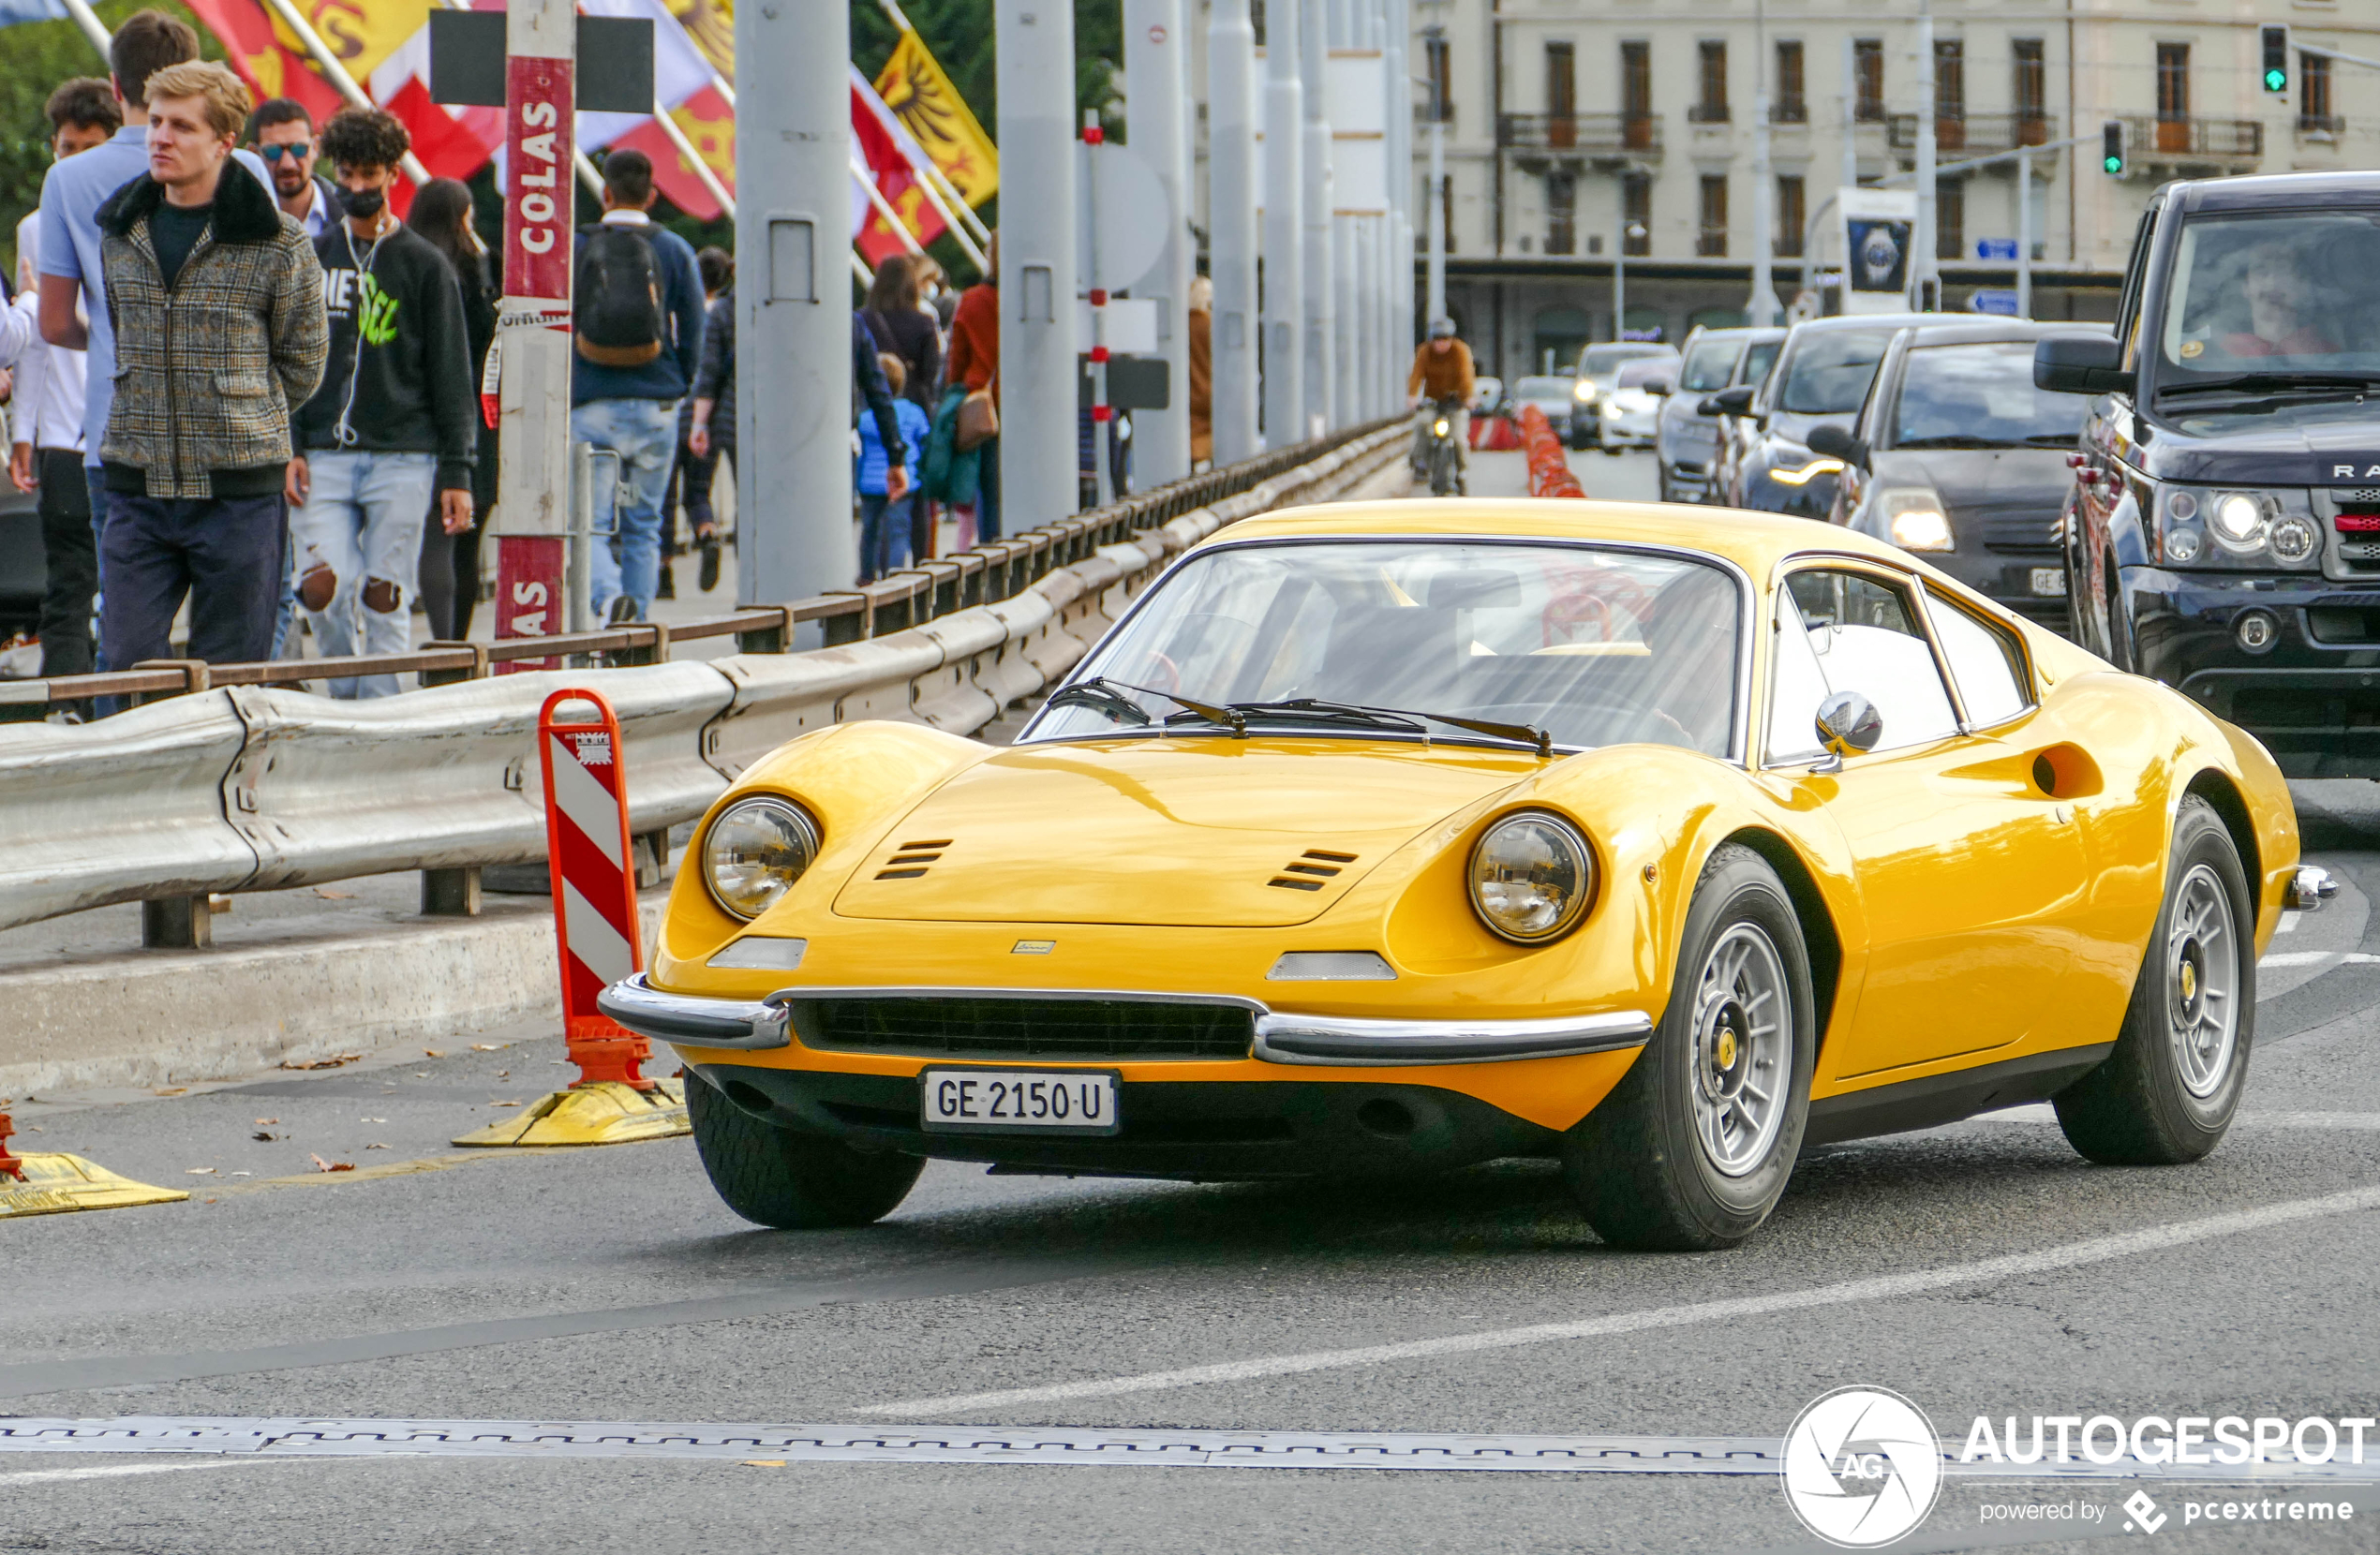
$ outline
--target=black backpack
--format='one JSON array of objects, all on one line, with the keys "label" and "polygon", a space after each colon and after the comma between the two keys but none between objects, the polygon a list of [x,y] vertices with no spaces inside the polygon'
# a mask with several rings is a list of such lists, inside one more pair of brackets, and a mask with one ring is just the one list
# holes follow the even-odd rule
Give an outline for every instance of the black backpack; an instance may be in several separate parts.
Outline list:
[{"label": "black backpack", "polygon": [[600,224],[588,228],[574,275],[573,323],[577,353],[592,363],[632,368],[654,361],[663,347],[666,326],[660,269],[651,241],[643,230],[628,225]]}]

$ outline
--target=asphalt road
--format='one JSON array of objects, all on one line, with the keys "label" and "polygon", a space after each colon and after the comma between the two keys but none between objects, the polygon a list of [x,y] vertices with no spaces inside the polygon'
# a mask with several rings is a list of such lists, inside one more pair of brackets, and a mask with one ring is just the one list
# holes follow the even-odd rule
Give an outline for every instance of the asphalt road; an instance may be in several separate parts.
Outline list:
[{"label": "asphalt road", "polygon": [[[2310,847],[2344,882],[2331,910],[2296,921],[2267,964],[2244,1118],[2212,1159],[2188,1169],[2106,1169],[2081,1162],[2042,1109],[1811,1153],[1768,1229],[1738,1251],[1700,1256],[1620,1255],[1599,1247],[1545,1167],[1507,1163],[1422,1182],[1208,1186],[1004,1177],[935,1163],[894,1217],[859,1232],[767,1233],[735,1219],[708,1191],[690,1140],[556,1153],[457,1151],[447,1142],[563,1077],[558,1041],[530,1029],[371,1058],[327,1073],[265,1075],[117,1104],[23,1106],[21,1148],[71,1148],[128,1175],[192,1189],[189,1204],[0,1224],[0,1414],[981,1426],[1776,1439],[1819,1394],[1852,1383],[1898,1390],[1956,1440],[1975,1415],[2380,1415],[2380,786],[2327,782],[2298,788]],[[1815,1550],[1771,1474],[1404,1472],[811,1462],[761,1449],[728,1456],[0,1454],[0,1551],[663,1551]],[[1952,1482],[1907,1549],[2049,1548],[2123,1533],[2126,1482]],[[2186,1526],[2166,1486],[2157,1545],[2181,1550],[2380,1549],[2380,1466],[2321,1497],[2360,1512],[2351,1523]],[[2014,1523],[2008,1510],[2034,1504],[2067,1516]],[[1588,475],[1634,466],[1582,455]]]}]

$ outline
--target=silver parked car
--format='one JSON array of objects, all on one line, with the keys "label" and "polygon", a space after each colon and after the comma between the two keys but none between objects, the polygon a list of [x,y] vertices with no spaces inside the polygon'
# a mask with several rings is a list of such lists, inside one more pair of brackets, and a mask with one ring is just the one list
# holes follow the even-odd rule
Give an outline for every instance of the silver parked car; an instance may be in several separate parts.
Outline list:
[{"label": "silver parked car", "polygon": [[1703,502],[1710,498],[1712,475],[1720,451],[1721,428],[1719,418],[1701,412],[1702,398],[1734,385],[1757,385],[1773,363],[1786,332],[1781,328],[1696,329],[1686,341],[1675,392],[1664,400],[1659,413],[1655,444],[1659,466],[1659,497],[1664,502]]}]

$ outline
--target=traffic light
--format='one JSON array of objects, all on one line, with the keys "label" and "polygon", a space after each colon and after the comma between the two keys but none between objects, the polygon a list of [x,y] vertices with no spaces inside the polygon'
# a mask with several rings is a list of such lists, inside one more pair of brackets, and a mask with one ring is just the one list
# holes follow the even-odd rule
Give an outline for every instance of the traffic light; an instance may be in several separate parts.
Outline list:
[{"label": "traffic light", "polygon": [[2124,126],[2120,121],[2106,121],[2103,126],[2103,168],[2109,175],[2121,176],[2125,170]]},{"label": "traffic light", "polygon": [[2289,83],[2287,59],[2289,49],[2289,28],[2285,23],[2261,26],[2262,69],[2263,87],[2268,93],[2282,94],[2287,91]]}]

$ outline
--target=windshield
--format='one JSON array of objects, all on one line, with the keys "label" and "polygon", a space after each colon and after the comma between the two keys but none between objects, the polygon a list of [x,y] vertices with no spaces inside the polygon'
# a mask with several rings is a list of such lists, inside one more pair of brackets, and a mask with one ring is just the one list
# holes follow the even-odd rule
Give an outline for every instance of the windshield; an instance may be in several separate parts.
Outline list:
[{"label": "windshield", "polygon": [[1922,348],[1911,351],[1904,365],[1892,438],[1897,446],[1956,443],[1970,446],[2061,446],[2075,442],[2087,416],[2089,402],[2084,395],[2040,391],[2032,382],[2033,343],[2024,341]]},{"label": "windshield", "polygon": [[1889,327],[1871,330],[1846,329],[1811,332],[1797,343],[1791,359],[1780,402],[1784,411],[1805,414],[1841,414],[1858,410],[1877,366],[1897,329]]},{"label": "windshield", "polygon": [[1520,378],[1516,384],[1515,398],[1525,401],[1568,399],[1572,392],[1572,379],[1560,378],[1532,376]]},{"label": "windshield", "polygon": [[1672,353],[1657,347],[1606,345],[1589,348],[1584,354],[1577,369],[1578,377],[1607,376],[1614,373],[1622,363],[1650,356],[1665,356]]},{"label": "windshield", "polygon": [[1782,341],[1757,342],[1748,348],[1738,382],[1757,386],[1764,379],[1781,349]]},{"label": "windshield", "polygon": [[[1383,541],[1287,542],[1220,549],[1185,560],[1074,677],[1106,676],[1154,720],[1145,728],[1099,706],[1052,706],[1034,728],[1034,738],[1158,733],[1208,733],[1212,727],[1160,692],[1216,706],[1307,699],[1534,726],[1566,748],[1650,742],[1728,755],[1737,690],[1741,602],[1736,583],[1715,565],[1584,546]],[[1337,730],[1250,710],[1248,725],[1314,733]],[[1466,739],[1460,730],[1433,729],[1433,739]]]},{"label": "windshield", "polygon": [[1688,353],[1680,377],[1680,388],[1686,392],[1707,392],[1726,386],[1743,347],[1740,339],[1720,338],[1699,343]]},{"label": "windshield", "polygon": [[2270,373],[2380,375],[2380,213],[2261,213],[2192,217],[2181,230],[2160,339],[2160,390],[2248,374]]},{"label": "windshield", "polygon": [[1615,387],[1623,389],[1640,388],[1648,383],[1672,379],[1675,373],[1674,360],[1664,358],[1629,363],[1622,365],[1614,378]]}]

